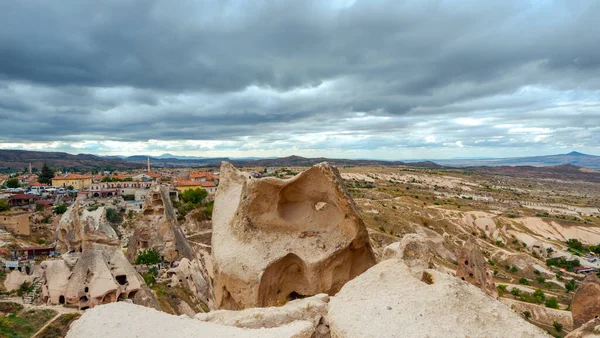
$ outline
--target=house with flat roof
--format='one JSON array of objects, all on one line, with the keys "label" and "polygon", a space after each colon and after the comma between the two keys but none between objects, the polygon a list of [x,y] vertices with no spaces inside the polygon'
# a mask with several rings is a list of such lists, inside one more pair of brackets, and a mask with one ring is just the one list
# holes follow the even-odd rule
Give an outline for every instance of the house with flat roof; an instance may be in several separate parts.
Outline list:
[{"label": "house with flat roof", "polygon": [[68,174],[67,175],[56,177],[52,179],[52,185],[56,187],[61,187],[66,188],[70,186],[77,190],[82,190],[89,187],[92,183],[92,175]]},{"label": "house with flat roof", "polygon": [[25,211],[8,211],[0,213],[0,226],[4,228],[10,232],[17,235],[30,235],[30,230],[29,213]]}]

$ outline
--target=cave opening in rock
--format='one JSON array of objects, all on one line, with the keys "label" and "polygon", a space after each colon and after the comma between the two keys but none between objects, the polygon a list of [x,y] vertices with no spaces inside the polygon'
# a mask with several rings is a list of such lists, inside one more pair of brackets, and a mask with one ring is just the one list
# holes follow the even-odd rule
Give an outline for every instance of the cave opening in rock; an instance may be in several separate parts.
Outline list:
[{"label": "cave opening in rock", "polygon": [[119,285],[125,285],[127,282],[127,276],[125,275],[117,275],[115,278]]},{"label": "cave opening in rock", "polygon": [[87,293],[89,292],[89,288],[87,286],[84,288],[84,292]]},{"label": "cave opening in rock", "polygon": [[59,298],[59,304],[65,304],[65,298],[62,294]]},{"label": "cave opening in rock", "polygon": [[293,300],[306,298],[306,296],[300,294],[295,291],[292,291],[287,297],[288,300],[291,301]]}]

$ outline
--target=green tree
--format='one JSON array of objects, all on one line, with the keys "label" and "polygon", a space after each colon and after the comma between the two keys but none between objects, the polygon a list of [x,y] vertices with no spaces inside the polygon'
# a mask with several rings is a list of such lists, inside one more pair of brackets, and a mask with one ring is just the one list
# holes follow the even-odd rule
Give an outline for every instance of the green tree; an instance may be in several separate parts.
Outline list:
[{"label": "green tree", "polygon": [[519,284],[528,285],[529,285],[529,281],[525,278],[524,279],[523,277],[519,279]]},{"label": "green tree", "polygon": [[520,295],[521,291],[519,288],[513,287],[511,290],[511,294],[516,297],[518,297]]},{"label": "green tree", "polygon": [[140,264],[149,265],[160,263],[161,261],[159,252],[154,249],[148,249],[146,250],[142,250],[138,255],[136,260],[136,264]]},{"label": "green tree", "polygon": [[565,284],[565,289],[568,291],[566,292],[571,292],[575,290],[576,284],[574,279],[572,279],[566,283]]},{"label": "green tree", "polygon": [[545,300],[545,293],[540,289],[536,289],[532,295],[535,299],[537,303],[543,303]]},{"label": "green tree", "polygon": [[114,224],[119,223],[122,221],[122,218],[120,214],[116,209],[112,208],[107,208],[106,211],[106,216],[108,221]]},{"label": "green tree", "polygon": [[70,184],[67,188],[67,190],[74,190],[74,187],[71,185]]},{"label": "green tree", "polygon": [[6,186],[9,188],[19,188],[20,186],[19,180],[16,178],[11,178],[13,179],[8,179],[6,182]]},{"label": "green tree", "polygon": [[545,303],[545,306],[549,308],[558,309],[559,307],[559,305],[556,297],[550,297],[552,298],[547,299]]},{"label": "green tree", "polygon": [[544,284],[546,280],[545,278],[540,276],[541,277],[536,277],[536,281],[540,284]]},{"label": "green tree", "polygon": [[500,285],[497,285],[497,289],[500,297],[501,296],[502,296],[505,291],[506,291],[507,287],[507,285],[502,284],[498,284]]},{"label": "green tree", "polygon": [[112,178],[109,176],[104,176],[101,180],[101,182],[112,182]]},{"label": "green tree", "polygon": [[528,311],[524,311],[523,314],[528,320],[531,316],[531,313]]},{"label": "green tree", "polygon": [[5,200],[0,200],[0,212],[5,211],[6,211],[10,210],[10,206],[8,202]]},{"label": "green tree", "polygon": [[189,189],[183,192],[180,196],[184,202],[190,203],[197,207],[208,195],[207,191],[201,188],[196,188],[198,189]]},{"label": "green tree", "polygon": [[54,210],[57,215],[60,214],[64,214],[67,210],[67,205],[65,203],[61,203],[56,206]]},{"label": "green tree", "polygon": [[554,327],[557,332],[561,332],[563,327],[564,326],[560,323],[556,321],[554,321],[553,324]]},{"label": "green tree", "polygon": [[44,184],[50,184],[53,177],[54,177],[54,173],[45,163],[42,168],[41,172],[38,176],[38,182]]}]

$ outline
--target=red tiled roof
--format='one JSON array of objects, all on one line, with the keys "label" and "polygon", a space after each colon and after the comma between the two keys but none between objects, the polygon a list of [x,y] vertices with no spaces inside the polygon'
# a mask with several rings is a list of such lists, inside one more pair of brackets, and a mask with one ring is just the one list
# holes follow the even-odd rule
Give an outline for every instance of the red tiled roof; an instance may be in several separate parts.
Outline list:
[{"label": "red tiled roof", "polygon": [[211,181],[206,181],[204,182],[199,182],[200,186],[205,187],[216,187],[215,183]]},{"label": "red tiled roof", "polygon": [[49,200],[37,200],[35,203],[39,205],[44,205],[48,206],[53,205],[53,201]]},{"label": "red tiled roof", "polygon": [[35,199],[39,198],[38,196],[30,194],[16,194],[14,195],[13,195],[8,198],[9,200],[26,199]]},{"label": "red tiled roof", "polygon": [[191,180],[187,180],[178,178],[178,179],[175,180],[174,185],[177,186],[201,186],[201,183],[204,183]]}]

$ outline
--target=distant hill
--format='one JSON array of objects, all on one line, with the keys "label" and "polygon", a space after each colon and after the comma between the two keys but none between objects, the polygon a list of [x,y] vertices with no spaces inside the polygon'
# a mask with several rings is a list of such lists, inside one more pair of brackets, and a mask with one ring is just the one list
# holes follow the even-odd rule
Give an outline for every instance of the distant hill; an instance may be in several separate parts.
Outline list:
[{"label": "distant hill", "polygon": [[526,178],[541,178],[563,180],[575,180],[591,182],[600,182],[600,171],[592,170],[587,168],[583,168],[569,164],[563,164],[565,165],[539,167],[529,166],[491,166],[469,167],[466,169],[481,173]]},{"label": "distant hill", "polygon": [[477,166],[532,166],[536,167],[564,165],[568,164],[593,169],[600,170],[600,156],[589,155],[574,151],[566,154],[562,154],[542,156],[507,158],[481,159],[439,160],[437,163],[447,166],[470,166],[468,167]]},{"label": "distant hill", "polygon": [[[158,157],[150,157],[151,166],[156,167],[176,168],[181,167],[194,167],[212,165],[218,165],[222,161],[229,161],[229,158],[213,158],[191,157],[172,158],[168,157],[162,157],[169,154],[164,154]],[[133,156],[126,157],[122,160],[132,163],[147,165],[148,155],[135,155]]]},{"label": "distant hill", "polygon": [[33,168],[41,169],[44,163],[53,168],[60,169],[65,169],[75,171],[86,171],[94,169],[116,169],[120,170],[127,169],[143,168],[145,166],[116,158],[109,158],[86,154],[82,154],[74,155],[62,152],[47,152],[35,151],[13,150],[0,150],[0,170],[22,170],[28,166],[31,161]]},{"label": "distant hill", "polygon": [[408,163],[397,161],[367,160],[336,159],[320,157],[318,158],[307,158],[293,155],[288,157],[267,159],[249,160],[231,160],[232,164],[239,167],[246,166],[258,166],[262,167],[279,166],[312,166],[318,163],[327,162],[338,167],[349,166],[407,166],[429,168],[441,168],[442,166],[432,162],[428,161]]}]

